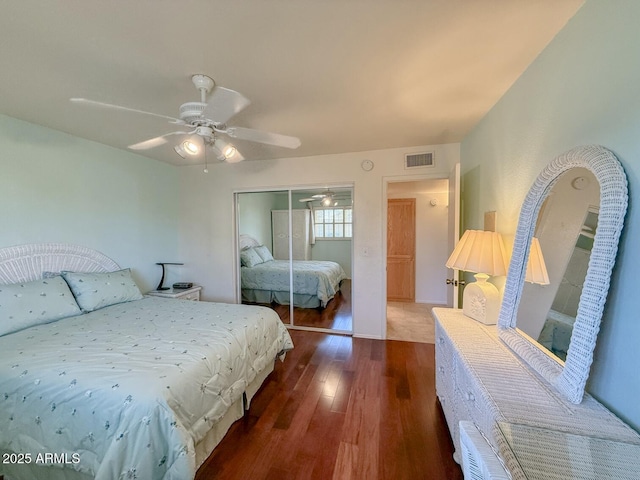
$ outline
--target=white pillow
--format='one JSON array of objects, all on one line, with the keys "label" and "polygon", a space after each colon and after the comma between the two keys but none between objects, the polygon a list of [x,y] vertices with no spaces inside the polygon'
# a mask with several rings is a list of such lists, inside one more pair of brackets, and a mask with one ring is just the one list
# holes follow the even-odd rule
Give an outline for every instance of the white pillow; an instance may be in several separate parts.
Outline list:
[{"label": "white pillow", "polygon": [[274,258],[269,250],[266,246],[262,245],[254,248],[254,249],[264,262],[266,262],[274,260]]},{"label": "white pillow", "polygon": [[63,277],[59,276],[24,283],[5,285],[0,285],[0,336],[40,324],[48,323],[65,317],[74,316],[82,313]]},{"label": "white pillow", "polygon": [[85,273],[63,272],[62,275],[68,284],[78,304],[83,312],[89,312],[115,304],[141,299],[143,296],[134,280],[132,279],[130,269],[124,269],[115,272],[99,273]]},{"label": "white pillow", "polygon": [[253,267],[264,262],[264,261],[256,251],[254,247],[247,249],[243,250],[240,255],[241,259],[241,265],[248,267]]}]

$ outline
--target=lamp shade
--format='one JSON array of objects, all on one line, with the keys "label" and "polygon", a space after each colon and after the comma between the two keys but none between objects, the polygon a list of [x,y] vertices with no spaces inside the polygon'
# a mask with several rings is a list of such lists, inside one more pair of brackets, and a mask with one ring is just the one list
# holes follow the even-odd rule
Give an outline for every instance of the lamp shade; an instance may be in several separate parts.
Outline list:
[{"label": "lamp shade", "polygon": [[539,241],[536,237],[533,237],[531,241],[530,250],[527,265],[525,280],[527,282],[543,285],[547,285],[550,283],[548,274]]},{"label": "lamp shade", "polygon": [[446,263],[447,268],[485,274],[493,276],[506,275],[507,270],[505,249],[502,237],[499,233],[486,231],[472,230],[467,230],[460,239],[458,243]]}]

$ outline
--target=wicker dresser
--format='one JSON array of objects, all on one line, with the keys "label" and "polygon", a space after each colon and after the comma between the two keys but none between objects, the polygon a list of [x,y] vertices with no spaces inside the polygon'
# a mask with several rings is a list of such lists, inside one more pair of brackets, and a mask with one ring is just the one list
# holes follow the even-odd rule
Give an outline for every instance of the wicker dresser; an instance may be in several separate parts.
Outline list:
[{"label": "wicker dresser", "polygon": [[[509,432],[543,432],[556,439],[560,436],[574,438],[595,439],[610,444],[625,445],[632,449],[640,450],[640,436],[587,393],[580,404],[572,404],[559,395],[555,388],[524,363],[499,339],[496,327],[481,324],[463,315],[462,310],[435,308],[433,312],[436,320],[436,388],[456,450],[454,459],[461,461],[460,422],[465,426],[474,425],[499,460],[498,464],[514,478],[525,478],[516,454],[513,454],[513,435],[504,435],[507,428]],[[540,446],[539,451],[528,454],[539,455],[539,463],[551,462],[551,452]],[[574,449],[567,461],[580,464],[583,460]],[[504,478],[499,476],[476,476],[472,478]],[[557,478],[590,478],[577,475]],[[546,444],[541,435],[540,445]],[[638,462],[637,457],[628,461]]]}]

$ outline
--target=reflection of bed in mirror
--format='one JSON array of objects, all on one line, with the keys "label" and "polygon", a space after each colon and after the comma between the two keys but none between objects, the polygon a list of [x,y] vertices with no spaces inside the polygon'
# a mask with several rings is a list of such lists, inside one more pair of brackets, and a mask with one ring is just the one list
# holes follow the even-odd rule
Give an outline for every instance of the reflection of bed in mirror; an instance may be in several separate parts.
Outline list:
[{"label": "reflection of bed in mirror", "polygon": [[240,238],[241,276],[241,287],[242,301],[248,303],[289,305],[291,301],[290,276],[290,266],[293,265],[293,306],[303,308],[324,308],[340,290],[340,284],[347,276],[338,262],[328,261],[298,260],[275,260],[268,248],[250,236],[242,234]]}]

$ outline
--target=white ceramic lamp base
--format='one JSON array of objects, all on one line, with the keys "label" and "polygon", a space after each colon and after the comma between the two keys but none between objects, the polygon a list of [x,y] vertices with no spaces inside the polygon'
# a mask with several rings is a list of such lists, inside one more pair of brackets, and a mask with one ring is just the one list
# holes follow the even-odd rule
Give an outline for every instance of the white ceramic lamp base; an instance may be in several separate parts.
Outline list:
[{"label": "white ceramic lamp base", "polygon": [[500,294],[496,286],[486,280],[490,277],[485,274],[480,273],[475,275],[476,281],[466,285],[463,294],[463,313],[467,316],[487,325],[492,325],[497,323],[501,304]]}]

